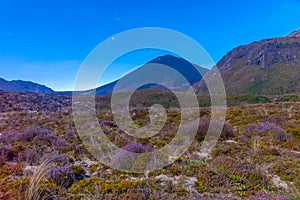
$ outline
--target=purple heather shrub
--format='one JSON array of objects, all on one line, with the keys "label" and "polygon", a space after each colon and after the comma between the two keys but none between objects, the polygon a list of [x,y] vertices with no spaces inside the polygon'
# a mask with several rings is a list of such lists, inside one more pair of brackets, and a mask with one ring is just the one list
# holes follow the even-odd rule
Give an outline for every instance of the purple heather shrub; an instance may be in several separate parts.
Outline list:
[{"label": "purple heather shrub", "polygon": [[73,172],[69,166],[54,166],[49,170],[47,175],[47,179],[54,183],[58,186],[68,188],[72,185],[75,180],[75,177]]},{"label": "purple heather shrub", "polygon": [[251,197],[248,199],[253,200],[286,200],[287,198],[282,195],[272,194],[270,194],[262,192],[260,193],[259,193],[253,196],[249,196]]},{"label": "purple heather shrub", "polygon": [[65,147],[66,143],[67,142],[63,139],[55,136],[50,130],[46,129],[37,129],[27,128],[26,130],[20,133],[21,132],[13,131],[9,132],[0,136],[0,142],[6,144],[10,146],[14,143],[17,142],[28,142],[40,140],[46,141],[52,144],[55,148],[59,149]]},{"label": "purple heather shrub", "polygon": [[108,120],[103,120],[100,122],[100,126],[102,127],[106,126],[117,127],[116,123],[114,121]]},{"label": "purple heather shrub", "polygon": [[65,135],[67,137],[74,137],[75,135],[75,131],[73,130],[68,130]]},{"label": "purple heather shrub", "polygon": [[265,136],[270,131],[278,133],[284,133],[284,129],[274,124],[270,123],[265,123],[259,122],[261,123],[253,123],[248,125],[247,130],[247,135],[248,137],[252,137],[252,135]]},{"label": "purple heather shrub", "polygon": [[[111,162],[117,167],[126,171],[132,169],[133,166],[131,164],[135,162],[137,158],[136,155],[132,155],[126,152],[131,152],[141,154],[141,153],[152,152],[153,150],[154,149],[150,146],[144,145],[140,143],[131,143],[133,144],[128,144],[123,147],[122,146],[122,150],[117,151],[112,158]],[[126,151],[121,151],[124,150]]]},{"label": "purple heather shrub", "polygon": [[34,137],[33,136],[33,140],[45,140],[51,142],[55,137],[51,132],[50,130],[46,129],[42,129],[40,130],[36,130],[35,133],[36,133]]},{"label": "purple heather shrub", "polygon": [[59,150],[64,148],[65,146],[66,148],[66,142],[65,140],[61,138],[56,137],[52,139],[51,142],[55,149]]},{"label": "purple heather shrub", "polygon": [[108,120],[103,120],[100,122],[100,126],[105,134],[108,135],[112,132],[111,131],[110,128],[113,127],[117,127],[116,123],[114,121]]},{"label": "purple heather shrub", "polygon": [[18,155],[18,160],[23,162],[27,162],[28,164],[32,166],[33,165],[37,165],[39,161],[39,157],[37,152],[34,150],[30,149],[26,149]]},{"label": "purple heather shrub", "polygon": [[0,137],[0,141],[1,143],[5,143],[10,146],[19,138],[20,134],[18,131],[11,131],[6,134],[1,135]]},{"label": "purple heather shrub", "polygon": [[261,121],[261,122],[266,123],[272,123],[277,125],[281,125],[285,123],[286,123],[286,119],[282,116],[278,115],[271,115],[266,118],[262,120]]},{"label": "purple heather shrub", "polygon": [[[200,120],[199,123],[198,129],[196,137],[197,140],[202,141],[205,137],[207,134],[209,126],[211,125],[212,130],[214,130],[214,127],[222,125],[220,123],[222,122],[216,120],[204,119],[205,120]],[[223,140],[233,137],[234,137],[233,131],[230,125],[226,123],[225,122],[220,136],[220,138]],[[193,122],[196,123],[196,122],[197,121]]]},{"label": "purple heather shrub", "polygon": [[41,140],[46,141],[53,145],[55,149],[61,149],[65,147],[66,145],[66,141],[63,139],[55,136],[50,130],[46,129],[39,129],[41,130],[37,130],[35,136],[33,138],[34,141]]},{"label": "purple heather shrub", "polygon": [[31,128],[27,128],[24,132],[21,133],[18,139],[18,141],[22,141],[29,142],[33,140],[33,138],[37,136],[38,134],[39,136],[39,132],[36,130]]},{"label": "purple heather shrub", "polygon": [[1,146],[0,149],[0,155],[1,159],[3,162],[10,161],[15,161],[17,157],[17,156],[13,149],[8,147]]},{"label": "purple heather shrub", "polygon": [[49,154],[47,154],[42,157],[41,160],[43,162],[47,161],[56,162],[63,163],[61,164],[65,165],[69,164],[69,159],[65,154],[51,153]]},{"label": "purple heather shrub", "polygon": [[121,148],[124,150],[135,153],[140,153],[151,152],[153,151],[153,147],[146,145],[144,145],[140,143],[131,143],[133,144],[128,144]]}]

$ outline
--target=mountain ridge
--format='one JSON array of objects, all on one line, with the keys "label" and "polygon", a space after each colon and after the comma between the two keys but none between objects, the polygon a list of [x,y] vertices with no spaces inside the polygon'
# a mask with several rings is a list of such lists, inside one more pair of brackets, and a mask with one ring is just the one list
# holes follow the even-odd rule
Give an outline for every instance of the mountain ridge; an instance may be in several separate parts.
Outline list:
[{"label": "mountain ridge", "polygon": [[[287,36],[283,37],[264,39],[260,41],[256,41],[246,45],[242,45],[235,48],[230,51],[225,55],[221,59],[216,65],[222,76],[227,94],[243,94],[248,93],[252,94],[273,95],[296,93],[300,91],[300,31],[295,31]],[[203,80],[194,85],[198,93],[207,93],[208,91]],[[206,78],[212,78],[212,74],[208,73]]]},{"label": "mountain ridge", "polygon": [[29,81],[17,80],[8,81],[2,78],[0,78],[0,90],[11,92],[29,92],[38,93],[51,94],[55,94],[56,92],[50,88],[44,85],[43,85]]},{"label": "mountain ridge", "polygon": [[[202,75],[205,75],[208,71],[208,69],[203,68],[191,63],[184,59],[167,54],[166,55],[160,56],[157,57],[149,61],[144,65],[142,66],[130,73],[125,75],[125,76],[133,74],[139,70],[144,69],[145,69],[150,66],[148,65],[155,64],[160,64],[165,65],[175,70],[185,77],[189,82],[191,85],[202,79]],[[85,94],[87,95],[96,94],[96,96],[101,96],[105,95],[110,94],[113,92],[114,87],[118,82],[120,79],[117,80],[102,86],[86,91],[79,92],[78,94]],[[137,89],[140,90],[150,89],[159,90],[166,90],[166,88],[161,86],[162,85],[154,84],[147,84]],[[174,77],[169,77],[170,80]],[[155,75],[159,77],[159,74]],[[167,77],[161,77],[162,78],[160,79],[165,78]]]},{"label": "mountain ridge", "polygon": [[[144,65],[140,67],[136,70],[125,75],[126,76],[136,71],[146,67],[148,65],[155,64],[159,64],[166,65],[173,69],[177,71],[187,79],[191,85],[200,80],[205,73],[207,73],[208,69],[203,68],[189,62],[182,58],[180,58],[167,54],[162,56],[157,57],[149,61]],[[73,91],[55,91],[50,88],[40,84],[27,81],[23,81],[19,80],[15,81],[7,81],[4,79],[0,80],[0,90],[12,92],[29,92],[50,94],[54,94],[69,95],[73,94]],[[120,79],[114,81],[104,85],[98,87],[93,89],[82,91],[75,91],[75,94],[86,95],[91,95],[96,94],[96,96],[101,96],[109,94],[113,92],[114,87]],[[161,90],[165,90],[165,88],[157,84],[148,84],[138,88],[138,90],[153,89]]]}]

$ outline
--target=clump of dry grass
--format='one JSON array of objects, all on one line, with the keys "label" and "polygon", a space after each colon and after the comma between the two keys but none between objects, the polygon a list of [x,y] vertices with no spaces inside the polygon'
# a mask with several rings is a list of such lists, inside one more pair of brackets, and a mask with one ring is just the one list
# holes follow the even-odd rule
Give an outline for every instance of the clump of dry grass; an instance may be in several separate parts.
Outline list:
[{"label": "clump of dry grass", "polygon": [[44,178],[46,175],[49,169],[51,169],[57,160],[59,158],[53,158],[46,160],[41,163],[34,173],[32,177],[28,188],[25,194],[25,196],[26,200],[38,200],[36,199],[43,200],[52,200],[57,199],[50,188],[44,187],[44,182],[45,184]]}]

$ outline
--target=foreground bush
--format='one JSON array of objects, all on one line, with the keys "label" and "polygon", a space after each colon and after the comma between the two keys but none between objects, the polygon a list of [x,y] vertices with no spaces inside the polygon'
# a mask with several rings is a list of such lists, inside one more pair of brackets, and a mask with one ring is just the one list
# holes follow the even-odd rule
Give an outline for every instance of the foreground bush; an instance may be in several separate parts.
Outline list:
[{"label": "foreground bush", "polygon": [[282,128],[274,124],[270,123],[264,123],[260,122],[262,123],[253,123],[248,125],[246,130],[247,136],[252,137],[253,135],[260,136],[266,136],[268,132],[272,131],[273,132],[282,133],[286,132]]},{"label": "foreground bush", "polygon": [[[112,163],[119,168],[125,170],[129,170],[129,171],[133,169],[134,165],[131,165],[135,162],[140,162],[144,157],[142,157],[143,155],[142,153],[150,152],[154,150],[153,149],[151,146],[144,145],[140,143],[134,143],[132,144],[128,144],[123,147],[122,146],[122,150],[116,152],[112,159]],[[141,154],[140,156],[136,156],[128,153],[129,152],[134,153]],[[147,157],[146,156],[145,159],[147,159]],[[144,164],[147,162],[143,162]],[[137,159],[140,158],[139,160]]]},{"label": "foreground bush", "polygon": [[48,173],[48,177],[47,177],[50,181],[54,183],[58,186],[64,187],[66,188],[70,187],[73,183],[75,179],[75,177],[74,173],[70,168],[69,166],[55,166],[49,170]]},{"label": "foreground bush", "polygon": [[40,157],[38,155],[36,151],[32,149],[28,149],[28,148],[26,149],[18,155],[18,160],[22,162],[25,162],[32,166],[33,165],[37,165],[39,162]]},{"label": "foreground bush", "polygon": [[[73,185],[70,189],[70,193],[75,194],[79,194],[90,197],[90,199],[103,199],[104,196],[118,196],[122,194],[127,194],[131,193],[136,194],[136,199],[140,199],[137,194],[138,194],[139,190],[143,189],[152,184],[151,181],[139,181],[123,180],[109,181],[101,179],[97,178],[99,177],[93,177],[95,178],[84,179]],[[129,198],[125,198],[123,199],[127,199]]]},{"label": "foreground bush", "polygon": [[[215,129],[213,128],[221,125],[221,123],[220,121],[205,119],[199,121],[199,125],[196,137],[197,140],[200,141],[204,140],[207,134],[209,126],[211,126],[212,129]],[[220,135],[220,139],[223,140],[225,140],[234,137],[233,131],[230,125],[226,123],[225,123],[223,127],[222,131]],[[196,126],[196,124],[194,124],[198,122],[192,122],[191,126]]]},{"label": "foreground bush", "polygon": [[286,123],[287,120],[282,116],[278,115],[271,115],[266,118],[262,120],[261,121],[261,122],[266,123],[272,123],[276,125],[281,125],[285,123]]},{"label": "foreground bush", "polygon": [[0,159],[3,163],[7,161],[12,161],[16,160],[17,156],[16,151],[15,153],[14,149],[7,147],[2,146],[1,148],[0,146]]}]

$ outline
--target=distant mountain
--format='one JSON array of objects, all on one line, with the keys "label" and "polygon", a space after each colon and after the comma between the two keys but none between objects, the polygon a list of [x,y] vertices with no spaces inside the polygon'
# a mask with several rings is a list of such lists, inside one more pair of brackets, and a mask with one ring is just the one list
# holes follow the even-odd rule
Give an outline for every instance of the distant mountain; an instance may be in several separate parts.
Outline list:
[{"label": "distant mountain", "polygon": [[26,93],[28,92],[39,93],[50,94],[54,94],[57,93],[50,88],[43,85],[42,85],[28,81],[17,80],[9,81],[6,80],[2,78],[0,78],[0,90],[12,92],[22,92]]},{"label": "distant mountain", "polygon": [[[97,88],[96,89],[96,96],[101,96],[105,95],[110,94],[113,92],[114,87],[117,83],[117,81],[113,81],[113,82],[106,84]],[[95,89],[90,89],[92,90],[81,91],[77,91],[76,94],[85,95],[91,95],[95,93]]]},{"label": "distant mountain", "polygon": [[[203,68],[191,63],[184,59],[180,58],[170,55],[166,55],[164,56],[160,56],[148,62],[147,64],[154,63],[165,65],[170,67],[176,70],[188,80],[190,84],[194,84],[196,82],[200,81],[202,78],[201,74],[205,75],[208,71],[208,69]],[[201,73],[200,75],[198,71],[202,72]]]},{"label": "distant mountain", "polygon": [[[169,55],[164,55],[166,56],[161,56],[154,59],[145,64],[162,64],[168,66],[173,69],[177,71],[186,78],[191,85],[198,81],[202,78],[201,74],[206,74],[208,70],[191,63],[181,58]],[[43,85],[27,81],[18,80],[8,81],[4,79],[0,78],[0,90],[11,92],[22,92],[26,93],[28,92],[48,94],[70,95],[74,92],[68,91],[57,92]],[[112,93],[115,85],[117,84],[119,80],[117,80],[102,86],[96,88],[96,95],[101,96]],[[156,84],[147,84],[137,89],[139,90],[150,89],[166,90],[166,88]],[[94,94],[95,89],[84,91],[76,91],[77,94],[85,95]],[[155,76],[161,78],[173,81],[174,77],[160,77],[160,71],[157,71]],[[146,67],[144,65],[129,74],[136,72]],[[176,87],[180,87],[183,85],[175,85]],[[198,71],[202,72],[200,75]]]},{"label": "distant mountain", "polygon": [[[237,47],[224,56],[216,65],[222,75],[226,90],[227,93],[232,94],[242,94],[247,93],[276,95],[300,92],[300,31],[294,31],[289,36],[263,40],[246,45]],[[199,93],[204,92],[208,92],[203,80],[195,84],[195,88]],[[213,73],[207,73],[206,77],[210,78],[213,77]]]},{"label": "distant mountain", "polygon": [[[160,56],[146,63],[147,64],[160,64],[165,65],[177,71],[186,78],[191,85],[201,80],[202,78],[201,74],[205,75],[208,71],[208,69],[203,68],[189,62],[184,59],[180,58],[170,55],[163,55],[165,56]],[[112,93],[115,85],[117,84],[119,80],[110,83],[96,88],[96,95],[100,96]],[[137,89],[139,90],[152,89],[162,90],[166,90],[166,88],[156,84],[147,84]],[[90,90],[86,91],[78,92],[81,94],[91,94],[95,91],[93,90]],[[159,78],[167,79],[171,81],[174,80],[174,77],[167,77],[164,76]],[[144,68],[147,65],[144,65],[139,68],[131,73],[134,73]],[[180,85],[176,85],[176,81],[173,86],[176,87],[183,87]],[[160,73],[159,74],[159,70],[155,76],[159,77]],[[198,69],[201,73],[200,75],[198,71]]]}]

